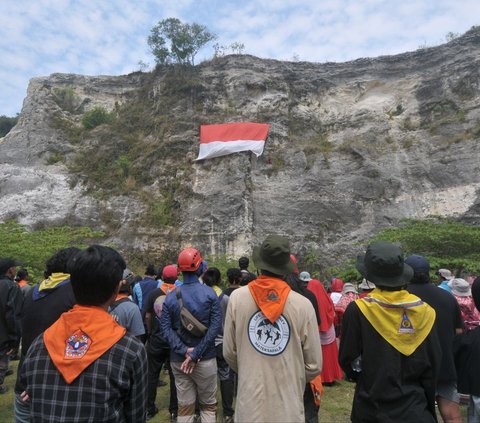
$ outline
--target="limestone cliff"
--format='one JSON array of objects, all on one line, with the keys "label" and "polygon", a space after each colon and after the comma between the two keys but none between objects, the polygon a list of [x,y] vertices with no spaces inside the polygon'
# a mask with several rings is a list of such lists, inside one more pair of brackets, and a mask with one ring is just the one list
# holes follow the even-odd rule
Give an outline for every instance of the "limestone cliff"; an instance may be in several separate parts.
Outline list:
[{"label": "limestone cliff", "polygon": [[[116,77],[55,74],[31,80],[17,126],[0,143],[0,167],[1,219],[13,217],[26,224],[82,224],[107,230],[109,240],[124,250],[152,251],[156,254],[188,244],[197,245],[206,253],[240,256],[271,232],[287,235],[300,255],[313,251],[325,266],[351,259],[360,244],[386,226],[395,225],[402,217],[423,218],[432,215],[453,217],[479,224],[480,210],[479,194],[480,88],[480,29],[473,29],[461,37],[441,46],[398,55],[336,63],[281,62],[242,55],[218,58],[190,69],[160,68],[151,73],[138,73]],[[271,129],[264,154],[257,159],[246,153],[197,162],[199,124],[238,121],[270,122]],[[83,115],[98,105],[115,114],[115,121],[86,132],[80,124]]]}]

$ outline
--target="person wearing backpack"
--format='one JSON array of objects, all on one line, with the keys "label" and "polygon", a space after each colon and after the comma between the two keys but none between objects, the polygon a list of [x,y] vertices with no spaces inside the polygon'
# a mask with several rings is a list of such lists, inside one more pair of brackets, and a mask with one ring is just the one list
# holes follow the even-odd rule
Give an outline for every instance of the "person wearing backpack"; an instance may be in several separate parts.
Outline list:
[{"label": "person wearing backpack", "polygon": [[108,311],[119,325],[125,328],[130,335],[140,337],[145,334],[145,329],[139,307],[132,301],[130,297],[132,293],[132,287],[135,275],[128,269],[125,269],[123,275],[120,288],[114,302],[110,306]]},{"label": "person wearing backpack", "polygon": [[218,268],[210,267],[202,276],[203,283],[208,286],[212,287],[217,295],[220,302],[222,313],[222,330],[215,340],[215,345],[217,353],[217,366],[220,383],[221,398],[222,402],[223,420],[224,423],[233,423],[234,409],[233,410],[234,394],[234,374],[223,356],[223,330],[229,297],[220,289],[221,278],[221,274]]},{"label": "person wearing backpack", "polygon": [[160,328],[160,321],[163,309],[163,304],[167,295],[175,289],[175,282],[177,278],[177,269],[175,265],[166,265],[162,271],[162,285],[150,292],[147,298],[145,308],[145,319],[148,335],[148,341],[146,345],[148,364],[147,410],[147,421],[154,417],[159,411],[155,404],[157,393],[157,387],[161,371],[164,366],[167,370],[169,375],[170,395],[169,407],[170,421],[176,421],[178,412],[178,403],[174,377],[171,368],[169,360],[170,352],[170,347],[167,341],[163,338]]},{"label": "person wearing backpack", "polygon": [[160,322],[162,337],[168,341],[171,350],[170,355],[170,361],[177,391],[178,403],[178,423],[193,422],[195,411],[195,405],[198,395],[201,423],[216,422],[216,409],[217,373],[215,339],[222,329],[222,314],[218,298],[214,290],[200,282],[199,278],[206,269],[206,264],[203,260],[199,251],[194,248],[185,248],[178,256],[178,268],[183,274],[183,285],[168,295],[163,304],[163,309]]}]

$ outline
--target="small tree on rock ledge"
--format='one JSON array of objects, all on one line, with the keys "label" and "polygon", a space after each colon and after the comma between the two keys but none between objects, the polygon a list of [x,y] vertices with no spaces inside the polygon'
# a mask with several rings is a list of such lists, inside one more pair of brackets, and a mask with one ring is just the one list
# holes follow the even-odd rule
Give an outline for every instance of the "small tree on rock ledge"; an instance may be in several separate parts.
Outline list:
[{"label": "small tree on rock ledge", "polygon": [[190,24],[181,22],[178,18],[169,18],[161,21],[151,29],[151,33],[148,39],[148,43],[157,64],[177,63],[194,65],[194,59],[199,50],[208,43],[216,38],[216,35],[208,31],[206,26],[195,23]]}]

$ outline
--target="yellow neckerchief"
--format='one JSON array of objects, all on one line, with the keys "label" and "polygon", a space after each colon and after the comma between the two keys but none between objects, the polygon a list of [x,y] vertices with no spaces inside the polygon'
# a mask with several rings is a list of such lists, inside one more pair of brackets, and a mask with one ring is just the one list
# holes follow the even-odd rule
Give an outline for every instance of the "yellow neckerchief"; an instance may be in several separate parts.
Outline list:
[{"label": "yellow neckerchief", "polygon": [[57,286],[57,285],[65,280],[70,278],[70,274],[64,273],[52,273],[49,277],[49,278],[44,280],[40,283],[39,290],[40,291],[47,289],[51,289]]},{"label": "yellow neckerchief", "polygon": [[212,287],[214,290],[218,298],[219,296],[220,298],[220,296],[223,292],[221,288],[217,285],[213,285]]},{"label": "yellow neckerchief", "polygon": [[425,339],[430,332],[435,321],[436,312],[428,304],[424,303],[421,299],[405,290],[395,291],[387,291],[376,288],[367,296],[361,299],[355,301],[361,312],[379,334],[391,345],[401,353],[407,356],[411,355]]},{"label": "yellow neckerchief", "polygon": [[57,321],[44,332],[43,339],[49,355],[55,366],[65,380],[67,384],[71,384],[85,369],[115,344],[125,335],[126,329],[117,324],[110,314],[100,307],[75,305],[70,311],[63,313]]}]

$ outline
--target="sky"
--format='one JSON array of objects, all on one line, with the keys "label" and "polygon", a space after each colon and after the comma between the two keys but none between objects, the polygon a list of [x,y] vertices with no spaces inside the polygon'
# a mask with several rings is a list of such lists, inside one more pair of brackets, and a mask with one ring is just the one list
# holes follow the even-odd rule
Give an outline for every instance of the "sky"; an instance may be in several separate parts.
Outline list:
[{"label": "sky", "polygon": [[[244,53],[266,58],[320,62],[342,62],[364,57],[396,54],[415,50],[422,46],[431,47],[445,42],[447,33],[462,34],[475,25],[480,25],[480,0],[214,0],[0,0],[0,115],[13,116],[20,112],[30,79],[55,73],[73,73],[85,75],[121,75],[140,70],[142,62],[153,69],[154,60],[146,41],[153,26],[163,19],[175,17],[184,22],[202,24],[218,36],[217,43],[227,46],[235,42],[245,45]],[[197,54],[197,62],[213,57],[213,50],[210,44]]]}]

